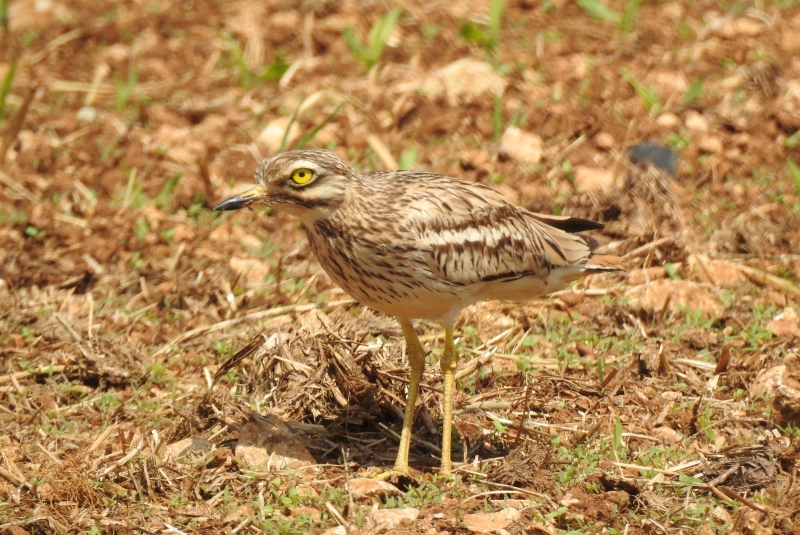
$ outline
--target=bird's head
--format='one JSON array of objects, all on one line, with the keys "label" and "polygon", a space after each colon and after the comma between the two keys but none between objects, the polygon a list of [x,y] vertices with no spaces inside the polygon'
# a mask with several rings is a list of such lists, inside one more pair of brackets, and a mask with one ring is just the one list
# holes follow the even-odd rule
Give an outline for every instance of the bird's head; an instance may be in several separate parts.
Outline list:
[{"label": "bird's head", "polygon": [[336,210],[344,199],[349,184],[360,176],[334,153],[326,150],[298,150],[283,153],[263,160],[255,172],[256,187],[223,201],[213,209],[220,211],[236,210],[250,205],[261,204],[272,206],[295,215],[307,223],[326,217]]}]

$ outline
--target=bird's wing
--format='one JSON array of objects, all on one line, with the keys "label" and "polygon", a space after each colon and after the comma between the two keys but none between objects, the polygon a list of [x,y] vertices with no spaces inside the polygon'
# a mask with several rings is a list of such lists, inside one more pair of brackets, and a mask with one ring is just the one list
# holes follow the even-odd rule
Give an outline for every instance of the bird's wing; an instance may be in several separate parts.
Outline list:
[{"label": "bird's wing", "polygon": [[428,267],[434,275],[457,285],[467,285],[498,280],[513,280],[532,275],[544,278],[555,268],[584,264],[596,243],[590,238],[568,234],[567,229],[573,231],[595,228],[592,223],[572,218],[539,215],[515,206],[505,200],[500,194],[488,187],[436,175],[425,175],[424,187],[415,187],[414,181],[408,184],[401,204],[407,209],[402,231],[415,239],[418,250],[426,255]]}]

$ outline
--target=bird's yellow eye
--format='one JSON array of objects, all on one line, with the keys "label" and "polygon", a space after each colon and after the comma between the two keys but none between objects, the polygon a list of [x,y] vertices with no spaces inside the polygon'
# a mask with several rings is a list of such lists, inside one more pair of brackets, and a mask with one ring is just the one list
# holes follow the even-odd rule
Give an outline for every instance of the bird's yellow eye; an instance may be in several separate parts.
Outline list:
[{"label": "bird's yellow eye", "polygon": [[303,185],[307,184],[312,180],[314,176],[314,172],[310,169],[306,168],[299,168],[294,170],[291,176],[291,180],[298,185]]}]

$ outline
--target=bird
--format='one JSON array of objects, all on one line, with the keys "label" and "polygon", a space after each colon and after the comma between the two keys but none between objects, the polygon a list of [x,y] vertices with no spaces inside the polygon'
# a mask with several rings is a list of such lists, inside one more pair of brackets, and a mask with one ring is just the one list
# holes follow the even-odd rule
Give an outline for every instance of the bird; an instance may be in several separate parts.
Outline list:
[{"label": "bird", "polygon": [[363,305],[398,319],[404,337],[410,372],[406,405],[397,456],[391,472],[408,475],[412,424],[426,357],[412,320],[434,320],[444,325],[445,345],[439,361],[443,379],[441,476],[451,475],[452,414],[457,356],[454,340],[454,322],[461,309],[482,300],[525,301],[547,295],[588,274],[620,270],[618,256],[596,254],[598,242],[591,237],[575,233],[603,228],[603,224],[575,217],[538,214],[513,204],[495,190],[479,183],[422,171],[386,171],[358,172],[335,153],[326,149],[291,150],[263,159],[255,171],[255,187],[221,202],[214,210],[227,211],[264,204],[299,218],[305,228],[309,245],[325,272],[344,290]]}]

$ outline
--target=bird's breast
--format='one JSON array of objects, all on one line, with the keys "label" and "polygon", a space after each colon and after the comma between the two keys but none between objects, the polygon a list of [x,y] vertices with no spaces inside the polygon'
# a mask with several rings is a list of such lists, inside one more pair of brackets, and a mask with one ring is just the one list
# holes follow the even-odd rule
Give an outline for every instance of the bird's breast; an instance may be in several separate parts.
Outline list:
[{"label": "bird's breast", "polygon": [[415,244],[397,240],[389,240],[366,229],[355,231],[325,223],[308,229],[309,244],[322,267],[330,277],[348,293],[363,304],[391,315],[408,318],[439,319],[447,317],[453,313],[453,309],[460,309],[468,291],[439,278],[431,271],[424,252],[419,250]]}]

